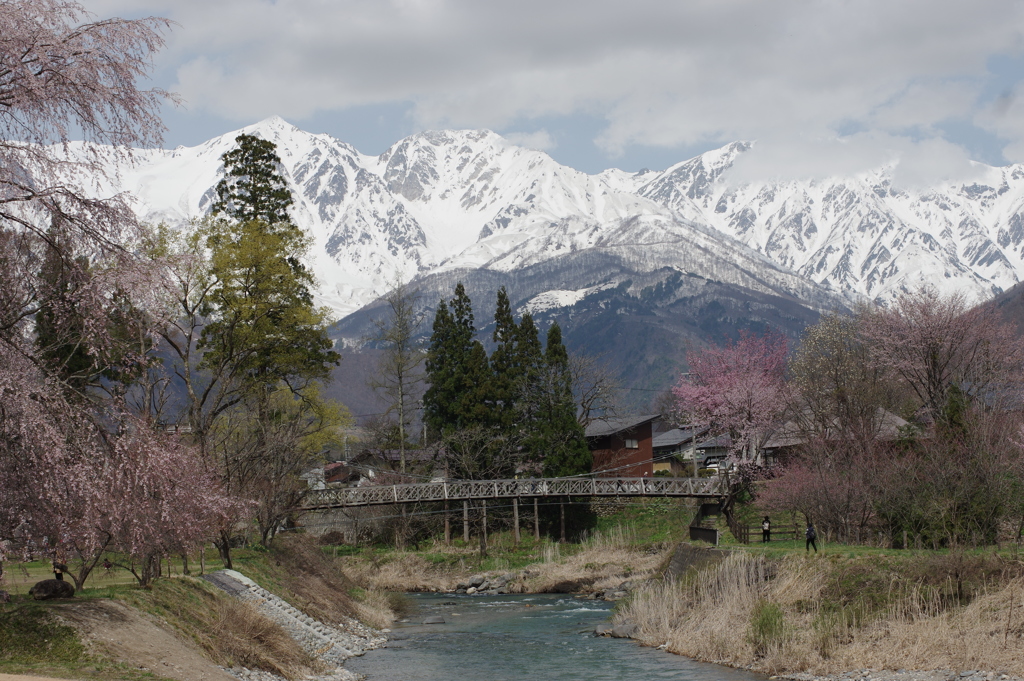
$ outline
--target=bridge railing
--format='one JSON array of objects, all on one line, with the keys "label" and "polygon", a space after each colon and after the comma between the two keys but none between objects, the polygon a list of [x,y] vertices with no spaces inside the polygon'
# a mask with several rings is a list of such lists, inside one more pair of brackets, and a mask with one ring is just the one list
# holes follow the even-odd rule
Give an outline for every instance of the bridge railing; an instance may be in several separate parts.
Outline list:
[{"label": "bridge railing", "polygon": [[646,496],[669,497],[720,497],[728,492],[726,480],[719,478],[533,478],[502,480],[458,480],[412,484],[376,485],[318,490],[310,492],[303,503],[303,509],[314,510],[345,507],[454,500],[517,498],[560,496]]}]

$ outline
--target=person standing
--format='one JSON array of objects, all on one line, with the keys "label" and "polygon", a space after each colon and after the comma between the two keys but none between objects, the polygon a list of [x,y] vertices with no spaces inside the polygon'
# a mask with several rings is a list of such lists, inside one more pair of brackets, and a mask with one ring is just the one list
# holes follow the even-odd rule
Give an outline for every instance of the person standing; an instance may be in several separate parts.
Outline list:
[{"label": "person standing", "polygon": [[766,515],[761,525],[762,529],[762,543],[769,543],[770,541],[771,525],[770,520],[768,515]]},{"label": "person standing", "polygon": [[806,544],[805,549],[808,553],[812,546],[817,554],[818,550],[816,543],[816,531],[812,522],[808,522],[805,532]]}]

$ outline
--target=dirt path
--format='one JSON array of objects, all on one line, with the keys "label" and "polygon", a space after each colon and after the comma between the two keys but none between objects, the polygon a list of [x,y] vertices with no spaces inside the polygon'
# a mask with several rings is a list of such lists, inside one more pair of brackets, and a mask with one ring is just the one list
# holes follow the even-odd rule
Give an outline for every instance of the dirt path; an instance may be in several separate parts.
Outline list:
[{"label": "dirt path", "polygon": [[[197,647],[179,637],[164,624],[117,601],[97,599],[66,603],[56,607],[55,611],[72,626],[78,630],[83,642],[90,648],[95,647],[114,659],[150,671],[159,676],[185,681],[235,681],[237,680],[203,657]],[[0,681],[10,681],[5,675],[0,675]],[[9,677],[15,681],[22,681],[22,677]]]},{"label": "dirt path", "polygon": [[30,676],[20,675],[13,675],[0,673],[0,681],[67,681],[67,679],[55,679],[51,677]]}]

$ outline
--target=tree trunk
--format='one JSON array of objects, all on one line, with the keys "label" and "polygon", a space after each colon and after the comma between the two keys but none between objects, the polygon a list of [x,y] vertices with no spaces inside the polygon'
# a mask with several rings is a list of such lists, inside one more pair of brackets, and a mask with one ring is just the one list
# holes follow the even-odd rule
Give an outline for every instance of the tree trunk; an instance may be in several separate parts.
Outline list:
[{"label": "tree trunk", "polygon": [[469,526],[469,522],[468,501],[463,501],[463,537],[464,541],[468,543],[470,539]]},{"label": "tree trunk", "polygon": [[560,500],[559,504],[560,508],[560,543],[566,543],[565,522],[565,505],[564,500]]},{"label": "tree trunk", "polygon": [[188,552],[182,552],[181,556],[182,562],[182,574],[186,576],[192,575],[189,567],[188,556]]},{"label": "tree trunk", "polygon": [[215,543],[224,564],[224,569],[233,569],[233,566],[230,553],[230,533],[226,531],[222,531],[220,534],[220,540]]},{"label": "tree trunk", "polygon": [[451,526],[449,508],[449,502],[445,500],[444,507],[444,520],[445,542],[446,546],[451,544]]}]

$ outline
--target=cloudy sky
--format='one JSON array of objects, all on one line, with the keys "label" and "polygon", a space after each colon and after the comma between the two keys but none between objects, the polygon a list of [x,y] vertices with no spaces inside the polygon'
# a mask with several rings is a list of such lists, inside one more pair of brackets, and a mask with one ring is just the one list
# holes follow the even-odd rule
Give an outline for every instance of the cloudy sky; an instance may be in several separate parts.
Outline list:
[{"label": "cloudy sky", "polygon": [[161,15],[178,22],[156,63],[155,84],[181,94],[186,106],[165,113],[167,146],[190,145],[275,114],[310,132],[327,132],[372,155],[416,130],[440,128],[490,128],[521,144],[544,150],[563,163],[592,173],[609,167],[658,169],[733,140],[758,140],[744,171],[753,175],[808,176],[865,169],[898,157],[905,181],[924,181],[969,172],[968,159],[994,164],[1024,161],[1024,4],[1016,0],[773,0],[83,0],[98,17]]}]

